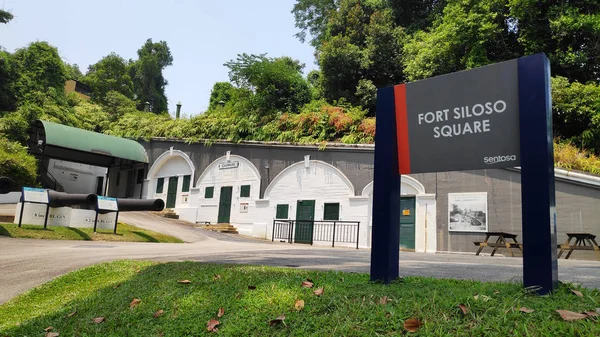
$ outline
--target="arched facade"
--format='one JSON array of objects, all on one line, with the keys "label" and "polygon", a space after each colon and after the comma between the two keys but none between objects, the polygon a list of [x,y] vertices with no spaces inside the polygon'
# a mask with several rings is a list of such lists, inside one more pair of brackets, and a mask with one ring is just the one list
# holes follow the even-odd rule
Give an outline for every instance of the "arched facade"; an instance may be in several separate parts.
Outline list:
[{"label": "arched facade", "polygon": [[[437,247],[436,214],[436,205],[435,194],[427,194],[424,185],[414,178],[409,176],[403,175],[401,178],[400,192],[401,196],[401,211],[400,215],[401,219],[401,247],[405,247],[408,249],[413,249],[418,252],[435,252]],[[368,221],[369,225],[368,238],[368,246],[371,247],[371,243],[373,202],[373,181],[362,190],[362,196],[369,198],[368,207]],[[402,233],[409,236],[410,237],[402,237]]]},{"label": "arched facade", "polygon": [[147,175],[148,183],[148,187],[147,198],[160,198],[164,200],[166,208],[176,208],[187,207],[189,203],[190,190],[193,186],[194,176],[195,171],[193,163],[187,154],[181,151],[172,149],[160,155],[154,162]]},{"label": "arched facade", "polygon": [[197,204],[198,208],[196,220],[200,223],[234,223],[240,233],[251,234],[254,214],[255,214],[255,200],[259,199],[261,179],[258,169],[247,159],[238,155],[229,154],[213,161],[204,171],[197,180],[196,187],[198,191]]}]

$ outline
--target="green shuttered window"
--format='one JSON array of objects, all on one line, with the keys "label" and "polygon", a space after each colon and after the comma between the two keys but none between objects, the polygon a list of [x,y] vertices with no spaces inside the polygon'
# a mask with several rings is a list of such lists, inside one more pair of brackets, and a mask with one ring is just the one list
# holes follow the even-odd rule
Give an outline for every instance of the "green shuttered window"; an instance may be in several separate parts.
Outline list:
[{"label": "green shuttered window", "polygon": [[278,204],[276,210],[276,219],[288,219],[288,212],[289,208],[288,204]]},{"label": "green shuttered window", "polygon": [[323,220],[339,220],[339,203],[325,203],[324,206],[324,213]]},{"label": "green shuttered window", "polygon": [[157,181],[156,193],[163,193],[164,179],[165,178],[159,178]]},{"label": "green shuttered window", "polygon": [[183,181],[182,192],[189,192],[190,188],[190,185],[191,175],[185,175]]},{"label": "green shuttered window", "polygon": [[203,196],[207,199],[213,198],[214,191],[214,187],[206,187],[205,190],[205,196]]},{"label": "green shuttered window", "polygon": [[250,185],[242,185],[240,191],[240,197],[249,197],[250,195]]}]

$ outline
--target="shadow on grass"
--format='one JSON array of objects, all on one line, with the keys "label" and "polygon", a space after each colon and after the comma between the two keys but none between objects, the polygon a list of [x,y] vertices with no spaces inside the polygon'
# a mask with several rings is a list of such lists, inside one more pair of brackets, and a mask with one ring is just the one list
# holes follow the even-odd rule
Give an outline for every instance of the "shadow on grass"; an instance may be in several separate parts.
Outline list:
[{"label": "shadow on grass", "polygon": [[88,234],[84,232],[77,228],[71,227],[64,227],[71,231],[75,233],[80,236],[83,240],[86,240],[91,241],[92,239]]},{"label": "shadow on grass", "polygon": [[161,242],[157,239],[155,238],[154,237],[142,232],[138,231],[132,231],[132,233],[147,240],[149,242],[157,242],[155,243]]},{"label": "shadow on grass", "polygon": [[7,229],[2,226],[0,226],[0,235],[2,236],[13,237]]}]

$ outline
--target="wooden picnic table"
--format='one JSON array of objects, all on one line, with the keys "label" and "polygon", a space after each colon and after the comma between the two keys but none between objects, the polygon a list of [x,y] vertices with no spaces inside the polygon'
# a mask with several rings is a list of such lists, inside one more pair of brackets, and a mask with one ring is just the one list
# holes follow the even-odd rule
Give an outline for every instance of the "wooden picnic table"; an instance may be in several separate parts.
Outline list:
[{"label": "wooden picnic table", "polygon": [[[517,235],[515,234],[503,232],[486,232],[486,237],[483,242],[474,242],[475,245],[480,247],[479,248],[476,254],[478,256],[485,247],[494,247],[491,256],[493,256],[499,248],[507,248],[513,258],[514,254],[511,248],[518,248],[522,251],[522,244],[518,243],[516,239]],[[490,237],[497,237],[498,237],[494,243],[489,242]],[[512,239],[512,242],[507,241],[507,239]]]},{"label": "wooden picnic table", "polygon": [[[568,259],[574,250],[594,250],[596,255],[597,259],[600,260],[600,249],[597,242],[595,241],[596,236],[590,233],[565,233],[568,237],[567,241],[563,245],[559,245],[560,249],[557,258],[561,256],[565,250],[569,250],[565,258]],[[575,243],[571,245],[571,241],[575,238]]]}]

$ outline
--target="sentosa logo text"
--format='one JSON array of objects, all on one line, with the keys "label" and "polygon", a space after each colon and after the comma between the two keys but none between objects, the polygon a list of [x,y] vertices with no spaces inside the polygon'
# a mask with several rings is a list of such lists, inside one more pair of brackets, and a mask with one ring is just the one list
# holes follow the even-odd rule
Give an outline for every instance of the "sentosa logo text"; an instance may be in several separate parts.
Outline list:
[{"label": "sentosa logo text", "polygon": [[484,162],[487,164],[493,164],[497,163],[504,162],[516,161],[516,155],[498,155],[500,156],[488,157],[484,157]]}]

